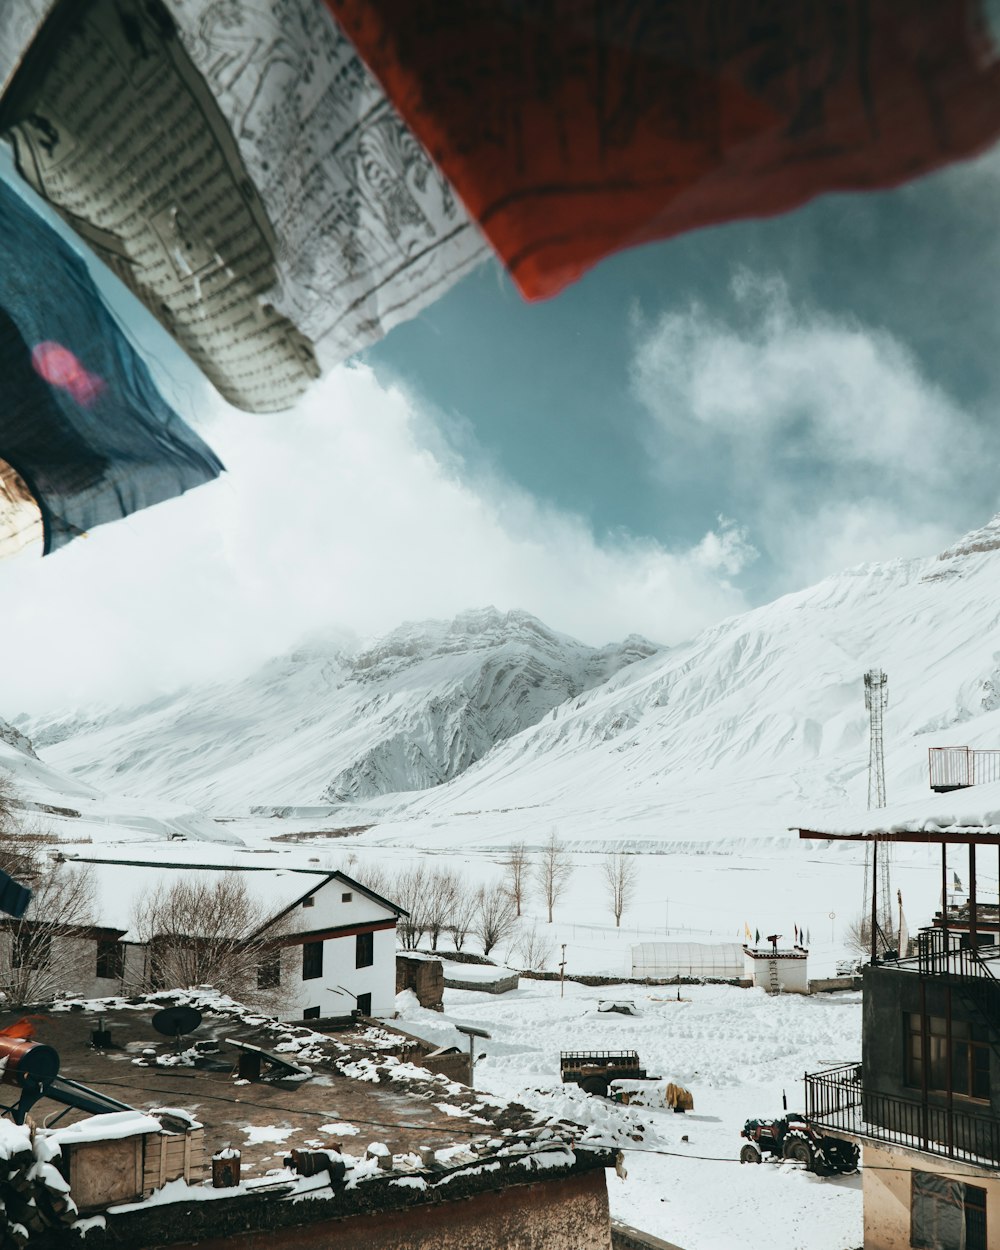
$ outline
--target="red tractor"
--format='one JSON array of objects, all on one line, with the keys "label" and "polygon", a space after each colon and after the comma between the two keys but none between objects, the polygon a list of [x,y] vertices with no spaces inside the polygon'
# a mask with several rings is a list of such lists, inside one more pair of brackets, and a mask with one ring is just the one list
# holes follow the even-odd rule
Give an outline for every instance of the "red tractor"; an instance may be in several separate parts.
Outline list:
[{"label": "red tractor", "polygon": [[744,1163],[760,1163],[765,1155],[803,1163],[807,1169],[820,1176],[854,1172],[858,1167],[859,1147],[848,1141],[823,1134],[802,1115],[788,1112],[784,1117],[772,1120],[752,1119],[747,1121],[740,1135],[748,1140],[740,1150],[740,1160]]}]

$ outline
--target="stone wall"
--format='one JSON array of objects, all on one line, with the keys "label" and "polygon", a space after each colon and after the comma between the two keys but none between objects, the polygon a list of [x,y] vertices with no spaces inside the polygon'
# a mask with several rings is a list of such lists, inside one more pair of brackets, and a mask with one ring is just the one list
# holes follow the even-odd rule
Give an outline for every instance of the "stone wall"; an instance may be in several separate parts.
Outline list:
[{"label": "stone wall", "polygon": [[415,993],[421,1006],[434,1010],[443,1011],[443,993],[445,984],[442,964],[440,960],[426,957],[418,954],[408,954],[396,953],[396,994],[408,989]]}]

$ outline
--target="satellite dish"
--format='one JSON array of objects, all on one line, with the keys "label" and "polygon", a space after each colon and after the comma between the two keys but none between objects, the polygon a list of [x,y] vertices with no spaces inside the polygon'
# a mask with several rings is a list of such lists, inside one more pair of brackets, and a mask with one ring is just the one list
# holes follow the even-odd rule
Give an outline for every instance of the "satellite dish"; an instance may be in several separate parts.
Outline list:
[{"label": "satellite dish", "polygon": [[151,1023],[154,1029],[165,1036],[177,1039],[196,1030],[202,1022],[202,1014],[195,1008],[183,1005],[179,1005],[161,1009],[152,1016]]}]

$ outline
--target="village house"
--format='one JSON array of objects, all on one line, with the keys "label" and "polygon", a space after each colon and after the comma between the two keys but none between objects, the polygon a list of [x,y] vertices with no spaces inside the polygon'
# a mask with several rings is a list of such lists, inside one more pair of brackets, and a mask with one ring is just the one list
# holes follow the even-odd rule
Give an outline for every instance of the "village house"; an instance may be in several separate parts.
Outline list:
[{"label": "village house", "polygon": [[[324,1033],[263,1017],[212,991],[103,1002],[65,1001],[37,1008],[28,1024],[34,1039],[21,1042],[17,1013],[0,1013],[0,1043],[36,1074],[38,1088],[29,1091],[35,1129],[0,1120],[2,1226],[25,1220],[18,1245],[54,1250],[84,1244],[92,1250],[131,1246],[154,1249],[196,1244],[230,1250],[255,1247],[398,1250],[612,1250],[605,1169],[617,1166],[617,1153],[575,1126],[490,1097],[421,1068],[418,1044],[358,1019]],[[87,1115],[67,1103],[82,1090],[118,1100],[105,1114]],[[175,1012],[183,1038],[164,1037],[163,1013]],[[17,1076],[5,1083],[12,1102],[19,1094]],[[252,1073],[242,1061],[248,1054],[262,1061]],[[45,1062],[25,1062],[35,1046]]]},{"label": "village house", "polygon": [[183,938],[191,948],[216,937],[197,916],[183,917],[184,933],[158,931],[158,916],[147,907],[150,899],[176,882],[194,883],[208,892],[235,880],[258,921],[247,945],[255,960],[256,989],[269,994],[278,1018],[308,1020],[359,1013],[366,1016],[392,1015],[396,988],[396,923],[404,910],[343,873],[308,869],[192,863],[126,861],[76,855],[60,865],[60,873],[86,875],[92,902],[85,923],[68,923],[58,916],[33,921],[0,923],[0,968],[15,979],[27,960],[46,967],[45,993],[28,997],[51,997],[61,993],[96,998],[158,987],[170,988],[168,950]]},{"label": "village house", "polygon": [[968,850],[969,901],[962,915],[946,904],[918,936],[916,956],[880,959],[864,969],[862,1061],[806,1076],[807,1117],[863,1146],[864,1250],[988,1250],[1000,1237],[1000,955],[995,924],[986,922],[976,899],[977,851],[989,847],[991,868],[1000,849],[1000,829],[988,811],[979,822],[965,814],[961,825],[942,824],[936,817],[897,820],[886,812],[870,813],[882,823],[875,828],[800,830],[800,837],[840,841],[917,844],[941,847],[941,897],[946,900],[951,883],[948,848]]}]

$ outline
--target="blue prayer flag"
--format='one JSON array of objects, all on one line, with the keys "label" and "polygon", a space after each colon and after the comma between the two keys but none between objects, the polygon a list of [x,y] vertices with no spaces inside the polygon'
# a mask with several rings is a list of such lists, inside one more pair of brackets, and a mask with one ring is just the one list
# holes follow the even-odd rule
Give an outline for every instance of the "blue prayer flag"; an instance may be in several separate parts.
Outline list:
[{"label": "blue prayer flag", "polygon": [[97,525],[116,520],[216,478],[223,464],[159,394],[144,364],[109,313],[82,260],[11,186],[0,181],[0,457],[20,475],[41,510],[46,555]]}]

